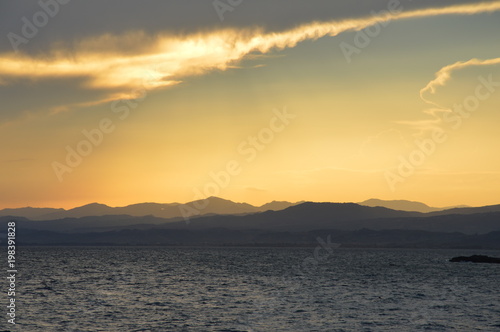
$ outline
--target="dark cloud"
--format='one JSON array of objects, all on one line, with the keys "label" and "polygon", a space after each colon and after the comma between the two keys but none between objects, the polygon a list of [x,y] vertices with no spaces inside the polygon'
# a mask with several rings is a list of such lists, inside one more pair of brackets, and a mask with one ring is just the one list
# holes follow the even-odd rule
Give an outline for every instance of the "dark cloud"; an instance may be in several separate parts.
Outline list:
[{"label": "dark cloud", "polygon": [[[190,75],[201,74],[211,70],[229,68],[233,61],[239,61],[251,51],[234,51],[234,45],[243,46],[226,38],[243,39],[247,37],[235,34],[223,33],[222,43],[205,44],[205,49],[199,59],[191,58],[191,48],[187,48],[186,57],[178,57],[177,49],[168,54],[163,50],[150,50],[154,60],[139,60],[137,55],[146,53],[159,40],[158,35],[178,36],[196,31],[226,28],[259,26],[269,31],[283,30],[300,24],[354,17],[364,17],[395,6],[407,12],[415,8],[436,6],[435,1],[426,0],[418,1],[378,0],[336,1],[316,0],[310,1],[288,0],[271,1],[244,0],[232,10],[224,13],[224,19],[222,23],[212,1],[197,1],[193,0],[173,1],[90,0],[80,1],[56,0],[42,0],[30,2],[6,1],[1,4],[0,27],[5,34],[0,43],[0,61],[5,61],[0,79],[0,96],[3,110],[0,115],[0,123],[7,122],[21,115],[36,112],[52,112],[62,107],[76,107],[123,97],[118,94],[128,93],[141,82],[137,79],[152,71],[159,75],[174,75],[171,83]],[[23,24],[45,19],[47,24],[41,24],[37,31],[30,31],[33,36],[25,36],[29,42],[19,44],[19,50],[32,55],[24,57],[30,61],[22,63],[22,56],[11,54],[12,48],[9,38],[14,33],[22,35]],[[282,44],[271,41],[277,34],[261,34],[270,39],[268,44],[274,47],[293,47],[295,43],[312,37],[304,32],[299,33],[294,30],[289,36],[282,36]],[[56,56],[68,62],[64,64],[51,62],[52,55],[42,54],[58,43],[63,44],[57,50],[64,50],[65,54]],[[93,66],[86,70],[78,70],[89,64],[89,58],[76,56],[78,52],[94,54]],[[165,68],[154,69],[154,62],[167,55]],[[106,52],[118,53],[121,57],[105,63]],[[440,6],[471,2],[444,0],[439,2]],[[160,78],[155,78],[163,88],[170,79],[166,76],[164,81]],[[260,51],[266,53],[269,45],[262,43]],[[12,68],[19,69],[19,75],[15,76],[10,72]],[[210,53],[214,50],[225,49],[226,53]],[[344,31],[339,26],[332,33]],[[197,46],[203,45],[202,40],[197,40]],[[43,6],[48,14],[41,12]],[[177,70],[179,66],[186,70]]]},{"label": "dark cloud", "polygon": [[[365,0],[343,1],[319,0],[244,0],[231,11],[225,12],[221,21],[212,1],[189,0],[175,1],[149,0],[138,1],[134,0],[92,0],[78,1],[58,0],[69,3],[59,5],[58,13],[48,18],[47,24],[39,28],[35,36],[29,39],[28,43],[20,45],[19,49],[25,52],[32,53],[48,50],[51,44],[62,41],[70,42],[76,39],[82,39],[107,33],[120,35],[125,32],[141,30],[153,35],[161,32],[186,33],[203,30],[209,30],[224,27],[237,27],[260,26],[270,30],[282,30],[304,23],[370,15],[373,10],[377,12],[387,8],[388,4],[397,0]],[[12,33],[22,36],[23,17],[32,22],[35,15],[42,10],[38,1],[12,1],[2,1],[0,8],[0,29],[3,33],[0,43],[0,52],[7,52],[13,50],[7,34]],[[444,6],[453,4],[477,2],[469,0],[443,0],[438,2],[431,0],[412,1],[408,0],[400,0],[400,6],[405,10],[435,6]],[[48,7],[53,9],[57,0],[41,0],[41,3],[52,4]],[[228,0],[219,0],[226,4]]]}]

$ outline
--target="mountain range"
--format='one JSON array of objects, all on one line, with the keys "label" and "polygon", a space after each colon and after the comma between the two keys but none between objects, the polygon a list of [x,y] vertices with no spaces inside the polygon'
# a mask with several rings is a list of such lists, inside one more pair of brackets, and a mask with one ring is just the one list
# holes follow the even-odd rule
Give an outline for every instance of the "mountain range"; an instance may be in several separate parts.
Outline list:
[{"label": "mountain range", "polygon": [[463,205],[454,206],[439,208],[435,207],[431,207],[423,203],[419,202],[404,200],[386,200],[374,199],[370,199],[357,204],[373,207],[379,206],[384,207],[395,210],[410,211],[420,212],[424,213],[440,211],[447,210],[455,208],[463,208],[469,206]]},{"label": "mountain range", "polygon": [[[183,207],[187,207],[190,211],[197,206],[207,206],[199,211],[199,215],[214,214],[222,215],[231,214],[244,214],[262,212],[270,210],[275,211],[281,210],[297,204],[304,203],[304,201],[294,203],[283,201],[273,201],[260,206],[256,206],[246,203],[238,203],[216,197],[210,197],[204,200],[198,200],[186,203],[141,203],[120,207],[111,207],[107,205],[98,203],[93,203],[67,210],[60,208],[38,208],[28,207],[13,209],[6,208],[0,211],[0,217],[7,216],[23,217],[33,220],[51,220],[67,218],[77,218],[91,216],[118,215],[143,216],[150,215],[161,218],[170,218],[183,217],[181,212]],[[423,203],[404,200],[390,200],[370,199],[357,204],[372,207],[385,207],[394,210],[420,212],[424,213],[441,211],[456,208],[461,208],[468,207],[463,205],[450,207],[441,208],[431,207]]]},{"label": "mountain range", "polygon": [[[182,212],[183,207],[191,211],[198,210],[200,215],[209,214],[243,214],[261,212],[269,210],[281,210],[299,203],[293,203],[281,201],[275,201],[259,206],[255,206],[245,203],[238,203],[216,197],[210,197],[205,200],[199,200],[186,203],[142,203],[130,205],[122,207],[111,207],[105,204],[93,203],[67,210],[58,208],[35,208],[29,207],[14,209],[6,209],[0,210],[0,216],[9,216],[22,217],[34,220],[51,220],[67,218],[77,218],[91,216],[118,215],[141,216],[150,215],[161,218],[170,218],[183,217]],[[202,210],[195,208],[198,206],[204,206]]]},{"label": "mountain range", "polygon": [[[430,207],[422,203],[403,201],[364,201],[365,205],[353,203],[273,202],[258,207],[243,203],[236,203],[211,196],[205,201],[197,201],[184,204],[173,203],[169,204],[145,203],[113,208],[102,204],[91,204],[69,210],[57,209],[38,209],[28,208],[4,210],[0,211],[1,234],[8,221],[15,220],[20,244],[66,244],[149,245],[153,244],[168,245],[200,245],[204,244],[219,245],[235,244],[242,245],[296,245],[313,244],[318,234],[335,234],[343,246],[462,247],[500,248],[500,205],[477,207],[456,207],[444,210]],[[182,215],[182,208],[204,207],[187,220]],[[379,205],[388,205],[399,209],[392,209]],[[424,209],[429,212],[419,212],[414,209]]]}]

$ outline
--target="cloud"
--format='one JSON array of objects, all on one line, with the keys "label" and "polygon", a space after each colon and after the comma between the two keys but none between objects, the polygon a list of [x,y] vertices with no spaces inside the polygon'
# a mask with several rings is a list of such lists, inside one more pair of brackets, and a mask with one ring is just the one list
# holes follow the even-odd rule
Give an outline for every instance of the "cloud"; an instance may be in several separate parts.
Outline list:
[{"label": "cloud", "polygon": [[439,86],[444,86],[451,78],[452,73],[457,70],[463,69],[467,67],[474,66],[484,66],[500,64],[500,58],[496,58],[484,60],[474,58],[467,61],[459,61],[455,63],[445,66],[435,73],[435,79],[429,82],[425,87],[420,90],[420,96],[422,100],[428,103],[442,108],[442,107],[429,99],[425,98],[425,94],[429,93],[434,94]]},{"label": "cloud", "polygon": [[419,120],[403,121],[397,121],[394,123],[410,126],[418,130],[418,132],[413,136],[424,136],[427,132],[435,130],[443,130],[442,125],[443,114],[454,112],[448,107],[440,105],[436,102],[432,101],[428,95],[434,95],[439,87],[443,87],[451,80],[453,72],[470,67],[479,66],[490,66],[500,64],[500,58],[495,58],[482,60],[475,58],[465,61],[459,61],[443,67],[435,73],[435,78],[427,83],[420,91],[420,98],[426,103],[433,106],[422,111],[423,113],[431,117]]},{"label": "cloud", "polygon": [[98,98],[76,103],[66,103],[53,108],[52,111],[96,104],[121,99],[131,99],[141,94],[145,87],[149,89],[160,89],[176,85],[189,76],[200,75],[216,70],[225,70],[235,67],[237,63],[250,55],[261,54],[292,47],[305,40],[312,40],[327,36],[335,36],[348,30],[360,30],[368,26],[388,21],[442,15],[469,15],[500,10],[500,1],[493,1],[434,8],[412,10],[400,13],[332,21],[307,23],[281,32],[267,32],[262,28],[233,28],[181,35],[162,33],[153,36],[144,32],[138,31],[117,35],[107,34],[79,41],[71,45],[55,44],[49,55],[37,56],[9,53],[0,54],[0,86],[8,86],[23,80],[28,80],[35,84],[47,79],[72,79],[81,82],[75,89],[101,90],[110,92]]},{"label": "cloud", "polygon": [[[86,0],[84,1],[67,1],[68,5],[61,5],[57,14],[29,43],[21,46],[22,51],[37,53],[49,50],[53,42],[64,40],[70,41],[79,40],[108,33],[118,35],[126,31],[144,31],[151,36],[167,31],[183,34],[230,27],[238,28],[260,26],[272,31],[283,31],[307,22],[339,20],[343,18],[369,16],[371,12],[386,9],[389,4],[399,0],[363,0],[339,1],[308,0],[306,4],[303,0],[259,0],[245,1],[224,14],[224,22],[220,21],[212,1],[187,0],[179,1],[150,0],[145,3],[134,0]],[[0,6],[0,29],[5,35],[10,32],[22,35],[23,17],[31,20],[35,14],[42,9],[38,1],[1,1]],[[400,0],[406,10],[437,6],[455,5],[459,3],[474,3],[478,0],[421,0],[417,1],[407,0]],[[0,38],[0,53],[12,49],[8,38]],[[45,3],[54,1],[44,0]]]}]

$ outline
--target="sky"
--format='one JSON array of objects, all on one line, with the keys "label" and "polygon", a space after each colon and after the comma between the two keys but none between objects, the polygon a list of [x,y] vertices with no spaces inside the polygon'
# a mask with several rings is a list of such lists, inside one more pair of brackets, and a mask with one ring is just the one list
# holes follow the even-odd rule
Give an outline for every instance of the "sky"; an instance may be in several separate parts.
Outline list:
[{"label": "sky", "polygon": [[0,2],[0,141],[0,209],[29,206],[70,208],[97,201],[115,207],[141,202],[187,202],[212,196],[259,205],[275,200],[302,201],[357,202],[372,198],[413,200],[440,207],[463,204],[474,206],[500,204],[500,156],[498,152],[500,113],[500,1],[334,0],[226,0],[204,1],[59,0],[23,1],[8,0]]}]

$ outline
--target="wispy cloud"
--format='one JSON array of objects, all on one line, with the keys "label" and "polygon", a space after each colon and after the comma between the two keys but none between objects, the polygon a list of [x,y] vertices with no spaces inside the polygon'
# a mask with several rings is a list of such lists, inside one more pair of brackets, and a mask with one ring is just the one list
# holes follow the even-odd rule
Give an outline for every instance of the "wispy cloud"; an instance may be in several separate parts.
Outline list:
[{"label": "wispy cloud", "polygon": [[[12,84],[20,79],[33,81],[66,78],[83,78],[80,88],[110,91],[106,96],[77,105],[91,105],[112,100],[137,97],[144,84],[146,78],[149,89],[157,89],[176,85],[188,76],[199,75],[215,70],[224,70],[235,67],[239,61],[256,53],[265,54],[274,49],[290,48],[305,40],[337,35],[348,30],[359,30],[372,25],[391,20],[397,20],[444,15],[470,15],[500,10],[500,1],[450,6],[441,8],[429,8],[403,12],[392,15],[375,16],[326,22],[314,22],[281,32],[265,32],[262,28],[242,29],[229,29],[179,36],[165,34],[152,36],[139,31],[122,35],[106,35],[84,40],[70,46],[55,45],[51,54],[39,57],[9,53],[0,54],[0,86]],[[442,69],[438,77],[421,91],[422,96],[428,90],[433,92],[436,86],[445,83],[454,67]],[[56,109],[64,109],[73,105],[62,105]]]},{"label": "wispy cloud", "polygon": [[465,61],[460,61],[444,67],[439,70],[435,75],[435,79],[429,82],[425,87],[420,90],[420,96],[422,100],[432,105],[436,106],[441,107],[441,106],[430,100],[424,97],[428,93],[434,94],[438,86],[444,86],[451,78],[451,76],[454,71],[462,69],[473,66],[484,66],[500,64],[500,58],[497,58],[482,60],[475,58]]},{"label": "wispy cloud", "polygon": [[427,83],[420,91],[420,98],[426,103],[432,106],[422,111],[425,114],[429,116],[429,117],[423,119],[407,121],[395,121],[395,123],[412,127],[419,131],[414,136],[420,136],[429,131],[437,129],[442,129],[443,114],[452,112],[453,110],[432,100],[430,96],[434,95],[439,87],[444,87],[452,78],[452,74],[457,71],[470,67],[479,66],[491,66],[500,64],[500,58],[485,59],[483,60],[474,58],[466,61],[459,61],[443,67],[435,73],[435,78]]}]

